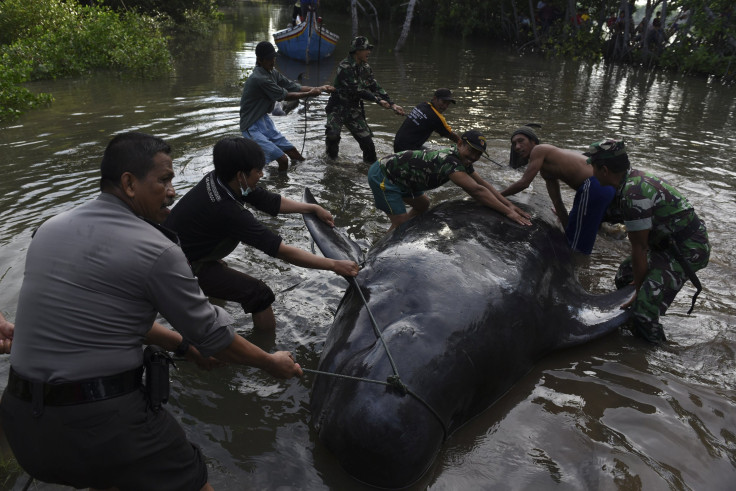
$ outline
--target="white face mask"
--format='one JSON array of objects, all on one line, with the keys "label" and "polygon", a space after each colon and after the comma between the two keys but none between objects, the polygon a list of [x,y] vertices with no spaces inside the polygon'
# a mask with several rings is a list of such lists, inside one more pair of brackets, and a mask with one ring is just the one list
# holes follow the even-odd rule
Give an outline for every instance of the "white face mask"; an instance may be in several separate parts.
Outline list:
[{"label": "white face mask", "polygon": [[246,186],[244,189],[241,182],[239,180],[239,183],[242,195],[245,197],[253,191],[254,190],[247,185],[247,179],[246,181]]}]

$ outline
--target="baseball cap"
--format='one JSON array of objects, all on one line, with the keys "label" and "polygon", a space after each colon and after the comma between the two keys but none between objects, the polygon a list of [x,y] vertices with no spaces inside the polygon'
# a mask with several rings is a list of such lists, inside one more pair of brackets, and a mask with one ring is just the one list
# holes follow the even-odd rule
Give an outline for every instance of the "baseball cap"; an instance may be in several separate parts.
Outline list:
[{"label": "baseball cap", "polygon": [[447,101],[451,102],[451,103],[455,104],[456,102],[452,97],[451,91],[449,89],[445,88],[440,88],[435,91],[434,96],[436,98],[440,100]]},{"label": "baseball cap", "polygon": [[271,59],[276,56],[276,51],[274,47],[270,42],[266,41],[262,41],[257,44],[255,51],[256,57],[262,59],[267,60]]},{"label": "baseball cap", "polygon": [[467,143],[471,147],[476,150],[480,151],[487,155],[486,148],[486,139],[479,131],[475,130],[470,130],[462,133],[461,139]]}]

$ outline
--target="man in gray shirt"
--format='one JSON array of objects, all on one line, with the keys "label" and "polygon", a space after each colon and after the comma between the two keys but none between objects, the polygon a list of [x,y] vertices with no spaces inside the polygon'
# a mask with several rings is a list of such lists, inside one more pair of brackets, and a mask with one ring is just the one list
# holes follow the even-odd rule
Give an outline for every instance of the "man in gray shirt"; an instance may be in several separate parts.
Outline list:
[{"label": "man in gray shirt", "polygon": [[246,80],[240,103],[240,129],[243,136],[256,141],[265,153],[265,164],[277,160],[279,171],[287,171],[289,157],[293,161],[303,161],[304,157],[300,153],[276,128],[268,113],[273,111],[276,101],[287,101],[316,96],[323,92],[334,92],[334,87],[327,85],[316,87],[303,86],[290,80],[275,69],[276,50],[270,42],[262,41],[256,47],[256,66]]},{"label": "man in gray shirt", "polygon": [[[117,135],[108,145],[101,164],[101,196],[49,220],[37,228],[27,252],[26,267],[17,310],[8,383],[0,405],[0,416],[5,434],[20,465],[35,479],[79,488],[158,489],[209,489],[206,466],[198,448],[189,443],[183,430],[168,411],[152,408],[141,388],[143,344],[154,344],[181,354],[197,350],[201,356],[259,367],[276,377],[287,378],[303,374],[289,352],[266,353],[233,332],[233,319],[222,309],[212,306],[201,291],[174,234],[158,225],[167,216],[175,194],[171,181],[174,175],[169,146],[162,140],[139,132]],[[159,312],[176,330],[175,332],[153,322]]]}]

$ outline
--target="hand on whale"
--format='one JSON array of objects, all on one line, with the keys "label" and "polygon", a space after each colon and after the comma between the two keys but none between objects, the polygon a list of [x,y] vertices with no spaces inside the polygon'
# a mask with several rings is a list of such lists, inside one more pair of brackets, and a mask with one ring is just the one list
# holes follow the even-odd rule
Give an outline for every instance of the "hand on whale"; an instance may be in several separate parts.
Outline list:
[{"label": "hand on whale", "polygon": [[[604,295],[589,295],[576,280],[571,252],[544,198],[536,197],[528,208],[535,216],[532,226],[522,226],[473,201],[446,202],[409,221],[384,237],[370,249],[359,277],[353,280],[338,308],[320,360],[319,370],[352,378],[317,375],[311,395],[312,422],[321,440],[354,478],[379,487],[398,488],[412,484],[430,467],[446,436],[496,401],[544,355],[557,349],[586,342],[616,330],[629,316],[620,307],[634,290],[628,288]],[[307,225],[323,254],[355,258],[356,246],[337,230],[311,226]]]}]

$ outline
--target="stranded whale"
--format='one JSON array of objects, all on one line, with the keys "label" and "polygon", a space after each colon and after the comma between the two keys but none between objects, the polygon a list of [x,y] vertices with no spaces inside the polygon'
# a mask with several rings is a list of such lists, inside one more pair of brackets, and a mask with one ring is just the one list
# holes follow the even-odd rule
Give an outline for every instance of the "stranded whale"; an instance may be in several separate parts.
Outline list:
[{"label": "stranded whale", "polygon": [[[311,396],[312,422],[320,438],[350,474],[361,481],[380,487],[399,488],[412,484],[429,468],[446,436],[495,402],[547,352],[587,342],[614,331],[628,319],[628,313],[619,308],[634,291],[629,287],[606,295],[590,295],[575,279],[570,249],[545,200],[538,196],[528,209],[533,215],[533,225],[525,228],[472,201],[445,202],[394,230],[371,248],[359,276],[352,280],[338,308],[319,363],[319,370],[352,378],[316,375]],[[360,249],[341,232],[321,223],[314,215],[305,215],[305,222],[318,247],[327,257],[360,260]],[[307,188],[304,201],[316,202]]]}]

